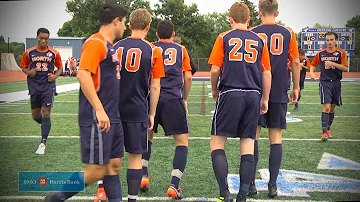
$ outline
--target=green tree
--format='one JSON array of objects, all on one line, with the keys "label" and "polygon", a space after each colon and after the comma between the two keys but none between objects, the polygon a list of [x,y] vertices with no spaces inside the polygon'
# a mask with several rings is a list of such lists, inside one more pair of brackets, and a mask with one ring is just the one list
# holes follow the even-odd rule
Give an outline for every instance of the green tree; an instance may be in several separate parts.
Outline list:
[{"label": "green tree", "polygon": [[64,23],[62,28],[59,29],[57,33],[59,35],[57,36],[66,37],[73,37],[75,36],[73,32],[72,26],[73,22],[74,21],[70,20]]},{"label": "green tree", "polygon": [[245,4],[249,7],[250,11],[250,15],[251,19],[249,25],[249,27],[253,27],[261,24],[262,23],[258,13],[258,11],[253,2],[249,1],[245,1]]},{"label": "green tree", "polygon": [[347,21],[347,24],[345,26],[349,28],[355,28],[355,46],[354,53],[355,53],[354,57],[360,57],[360,15],[357,15]]}]

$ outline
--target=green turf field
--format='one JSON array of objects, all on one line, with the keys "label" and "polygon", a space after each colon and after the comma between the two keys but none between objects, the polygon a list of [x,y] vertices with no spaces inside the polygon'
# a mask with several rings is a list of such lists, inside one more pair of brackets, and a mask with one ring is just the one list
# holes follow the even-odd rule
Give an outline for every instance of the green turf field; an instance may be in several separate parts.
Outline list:
[{"label": "green turf field", "polygon": [[[31,118],[29,101],[27,100],[0,105],[1,155],[2,168],[1,166],[0,201],[2,196],[44,196],[48,193],[38,192],[18,192],[18,171],[75,171],[82,168],[80,156],[80,146],[78,138],[65,138],[78,135],[77,115],[78,109],[78,94],[76,90],[56,95],[52,118],[52,127],[45,155],[39,156],[34,154],[41,139],[40,128]],[[337,107],[332,130],[334,139],[326,142],[320,142],[321,130],[321,107],[318,92],[318,82],[306,82],[298,111],[294,111],[292,105],[288,105],[289,117],[300,118],[302,122],[288,123],[288,128],[284,132],[282,169],[287,170],[349,178],[358,180],[351,186],[360,188],[360,170],[328,170],[316,169],[322,156],[325,152],[360,163],[360,137],[358,128],[360,119],[360,83],[350,82],[342,82],[343,107]],[[186,169],[180,184],[185,197],[203,197],[212,199],[218,197],[218,187],[212,169],[209,142],[212,112],[215,108],[215,103],[209,95],[211,89],[207,87],[211,83],[198,81],[193,83],[189,101],[189,115],[188,119],[190,128],[189,155]],[[163,138],[164,134],[161,130],[156,136],[153,144],[149,170],[152,180],[150,184],[150,192],[146,194],[140,194],[140,197],[146,197],[144,201],[164,201],[165,199],[156,197],[166,197],[167,186],[169,185],[174,147],[173,140],[168,138]],[[344,201],[360,199],[360,191],[346,192],[335,192],[338,188],[330,188],[325,191],[314,192],[314,190],[307,191],[310,197],[279,196],[276,200],[309,200]],[[239,140],[232,139],[227,142],[226,150],[229,164],[229,174],[238,174],[239,162]],[[267,169],[268,161],[269,141],[263,138],[259,143],[259,151],[260,155],[258,169]],[[121,170],[121,179],[123,187],[123,197],[127,196],[126,175],[126,169]],[[96,185],[92,185],[84,192],[77,196],[93,196],[96,190]],[[253,199],[264,200],[268,199],[266,195],[267,191],[262,191]],[[25,90],[19,84],[9,84],[10,89]],[[65,78],[57,85],[74,82],[74,78]],[[9,92],[7,88],[1,85],[0,92]],[[267,138],[267,132],[263,129],[261,137]],[[127,162],[126,156],[122,162],[125,169]],[[261,181],[261,173],[257,172],[257,180]],[[301,183],[306,178],[299,178],[296,183]],[[11,201],[23,201],[21,200],[7,200]]]}]

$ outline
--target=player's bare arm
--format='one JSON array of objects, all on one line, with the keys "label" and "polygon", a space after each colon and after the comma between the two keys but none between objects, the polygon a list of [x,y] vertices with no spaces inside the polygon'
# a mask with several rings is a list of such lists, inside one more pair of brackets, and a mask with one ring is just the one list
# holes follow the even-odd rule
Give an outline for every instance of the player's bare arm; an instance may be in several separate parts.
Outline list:
[{"label": "player's bare arm", "polygon": [[340,64],[330,61],[325,61],[325,67],[332,67],[332,66],[342,71],[348,71],[348,67],[342,64]]},{"label": "player's bare arm", "polygon": [[217,100],[219,93],[218,87],[217,87],[219,79],[221,72],[220,67],[216,66],[217,65],[212,65],[211,72],[210,70],[211,76],[211,81],[212,93],[213,99]]},{"label": "player's bare arm", "polygon": [[106,131],[107,133],[110,129],[110,121],[108,116],[105,111],[101,102],[96,92],[91,75],[91,71],[79,69],[77,77],[81,88],[85,96],[92,106],[96,112],[96,116],[98,120],[98,126],[101,130],[102,131]]},{"label": "player's bare arm", "polygon": [[156,110],[160,94],[161,85],[160,82],[160,78],[153,78],[151,79],[150,88],[150,103],[149,120],[149,130],[151,130],[153,129],[154,119],[156,112]]},{"label": "player's bare arm", "polygon": [[299,86],[300,80],[300,72],[301,68],[300,66],[300,62],[299,58],[294,58],[292,61],[292,68],[293,86],[293,90],[290,95],[290,104],[295,104],[297,101],[300,89],[300,84]]},{"label": "player's bare arm", "polygon": [[192,72],[190,71],[185,71],[184,73],[183,71],[184,81],[183,98],[184,103],[186,111],[186,113],[188,113],[188,109],[187,105],[188,97],[191,87],[192,83]]},{"label": "player's bare arm", "polygon": [[263,72],[262,73],[262,96],[260,104],[260,112],[261,114],[265,114],[268,110],[268,104],[270,92],[272,79],[271,70],[267,70]]},{"label": "player's bare arm", "polygon": [[23,72],[31,77],[34,77],[36,75],[36,71],[35,68],[30,69],[28,68],[21,68]]},{"label": "player's bare arm", "polygon": [[311,79],[313,80],[317,80],[315,73],[315,69],[316,67],[312,65],[310,67],[310,71]]}]

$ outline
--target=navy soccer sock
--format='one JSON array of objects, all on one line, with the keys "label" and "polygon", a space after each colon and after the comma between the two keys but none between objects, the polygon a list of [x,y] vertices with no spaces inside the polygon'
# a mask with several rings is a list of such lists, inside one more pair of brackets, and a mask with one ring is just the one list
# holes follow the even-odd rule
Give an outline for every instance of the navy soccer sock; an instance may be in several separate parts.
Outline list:
[{"label": "navy soccer sock", "polygon": [[330,128],[333,122],[334,118],[335,111],[334,113],[329,113],[329,121],[327,130],[330,130]]},{"label": "navy soccer sock", "polygon": [[[79,190],[77,191],[71,192],[67,192],[61,191],[54,194],[51,198],[51,202],[62,202],[70,198],[75,195],[81,191],[79,186]],[[62,190],[70,190],[74,187],[73,186],[69,184],[70,185],[64,185],[62,188]],[[72,177],[69,179],[78,179],[78,173],[74,173]],[[87,185],[88,184],[85,184],[85,188]],[[70,186],[72,187],[69,187]]]},{"label": "navy soccer sock", "polygon": [[51,122],[50,117],[46,117],[48,118],[42,118],[41,130],[42,138],[42,143],[46,144],[46,141],[48,137],[51,127]]},{"label": "navy soccer sock", "polygon": [[42,122],[42,114],[40,114],[40,117],[35,119],[34,120],[39,124],[43,123]]},{"label": "navy soccer sock", "polygon": [[254,142],[254,169],[253,173],[252,182],[256,183],[255,182],[257,170],[256,169],[257,167],[259,154],[258,149],[258,142],[256,139]]},{"label": "navy soccer sock", "polygon": [[104,181],[104,188],[109,202],[118,202],[122,201],[122,190],[119,175],[114,175],[110,176],[104,176],[103,183]]},{"label": "navy soccer sock", "polygon": [[330,119],[329,113],[322,112],[321,120],[322,122],[322,132],[325,133],[327,132],[329,125],[329,117]]},{"label": "navy soccer sock", "polygon": [[172,178],[171,183],[175,188],[178,188],[180,180],[183,174],[184,170],[186,166],[187,161],[188,147],[186,146],[177,146],[175,150],[175,152],[173,162]]},{"label": "navy soccer sock", "polygon": [[276,185],[277,179],[281,164],[282,158],[282,144],[271,144],[270,146],[269,165],[270,178],[269,183],[275,185]]},{"label": "navy soccer sock", "polygon": [[148,151],[142,154],[142,169],[143,173],[142,175],[146,177],[148,177],[148,166],[151,155],[151,151],[152,143],[151,141],[148,141]]},{"label": "navy soccer sock", "polygon": [[240,184],[239,195],[242,195],[242,198],[246,198],[249,188],[251,181],[253,176],[252,173],[254,170],[254,156],[250,154],[246,154],[241,156],[240,167],[240,172],[239,170],[240,178]]},{"label": "navy soccer sock", "polygon": [[221,149],[217,149],[217,150],[212,151],[211,155],[212,159],[212,164],[214,172],[215,175],[219,186],[220,195],[222,196],[226,196],[228,191],[228,185],[227,181],[228,171],[228,163],[226,157],[225,151]]},{"label": "navy soccer sock", "polygon": [[133,202],[137,201],[137,198],[140,191],[140,188],[142,176],[142,169],[128,169],[127,171],[127,175],[128,193],[128,202]]}]

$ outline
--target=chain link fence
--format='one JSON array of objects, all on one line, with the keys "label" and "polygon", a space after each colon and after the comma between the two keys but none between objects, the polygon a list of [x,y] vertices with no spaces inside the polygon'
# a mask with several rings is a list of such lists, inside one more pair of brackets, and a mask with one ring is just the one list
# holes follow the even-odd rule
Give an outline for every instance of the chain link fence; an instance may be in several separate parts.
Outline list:
[{"label": "chain link fence", "polygon": [[[210,71],[211,67],[212,66],[208,64],[208,58],[193,58],[194,63],[197,65],[198,69],[198,71]],[[360,72],[360,58],[351,58],[350,61],[349,72]],[[309,58],[309,59],[311,62],[313,58]],[[315,71],[319,71],[318,67]]]}]

